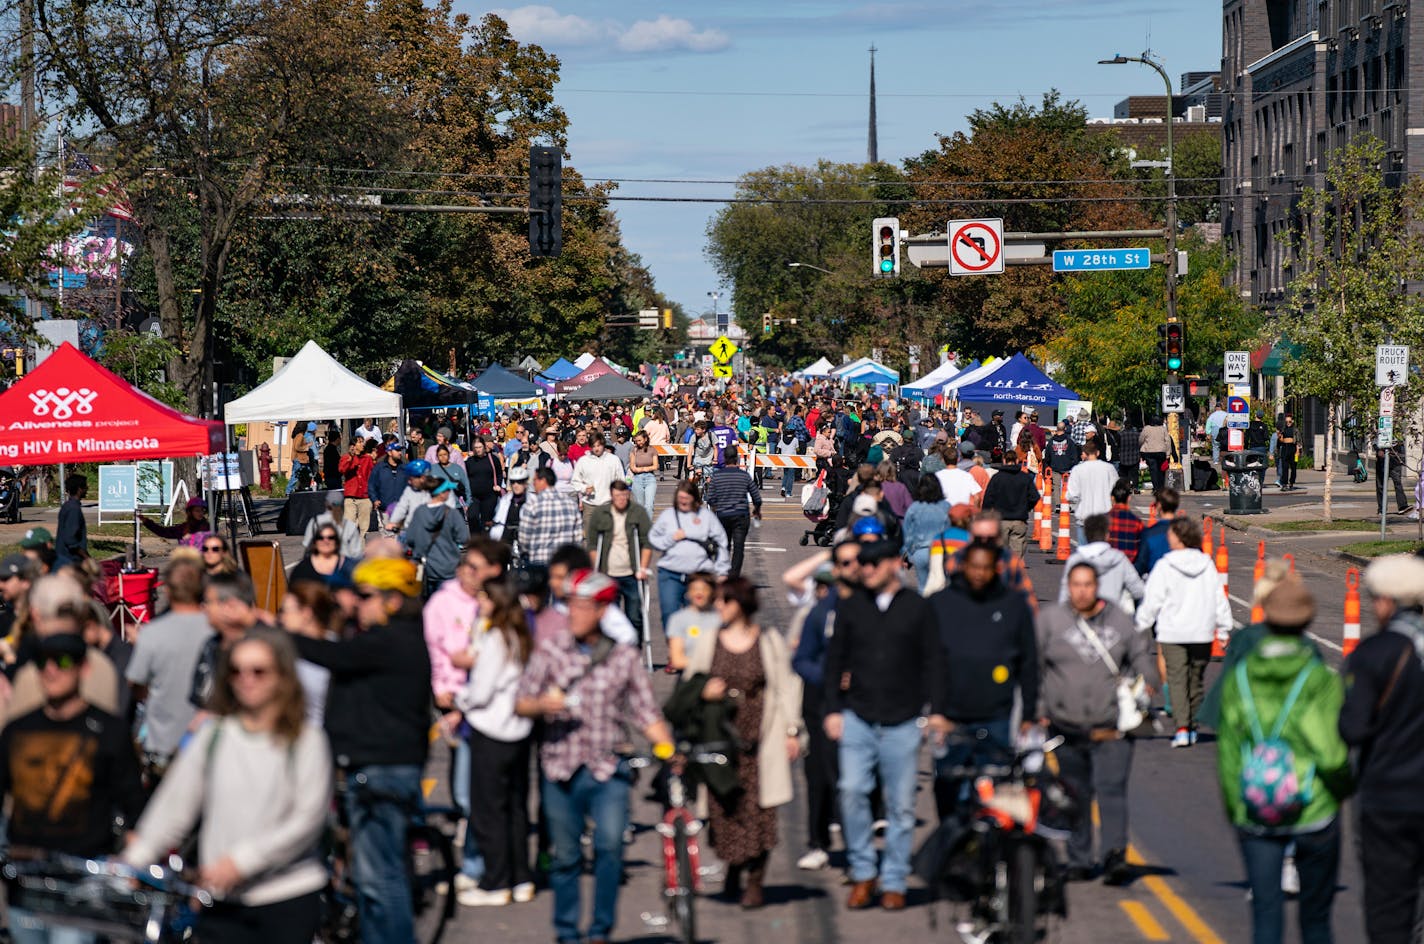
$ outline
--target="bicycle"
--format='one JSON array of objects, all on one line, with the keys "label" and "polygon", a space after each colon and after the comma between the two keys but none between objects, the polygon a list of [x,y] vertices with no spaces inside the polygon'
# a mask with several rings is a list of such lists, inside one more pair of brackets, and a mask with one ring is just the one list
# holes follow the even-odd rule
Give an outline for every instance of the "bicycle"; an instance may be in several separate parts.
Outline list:
[{"label": "bicycle", "polygon": [[[716,746],[679,743],[677,755],[663,763],[661,799],[665,809],[664,817],[655,827],[662,839],[664,874],[664,899],[669,903],[679,930],[678,940],[685,944],[697,944],[695,897],[701,892],[700,835],[704,825],[692,812],[689,805],[689,788],[695,788],[695,779],[684,776],[686,763],[725,765],[730,762],[726,754],[708,748]],[[625,761],[635,770],[651,766],[658,759],[646,754],[624,754]]]},{"label": "bicycle", "polygon": [[39,917],[44,925],[98,934],[112,941],[130,941],[157,944],[191,940],[200,909],[213,905],[209,892],[180,879],[184,864],[175,855],[167,864],[141,869],[111,860],[32,850],[12,849],[0,872],[12,886],[10,902]]},{"label": "bicycle", "polygon": [[1067,837],[1067,833],[1048,828],[1039,818],[1045,814],[1065,815],[1072,802],[1052,775],[1044,771],[1047,756],[1063,742],[1059,737],[1018,750],[997,743],[951,734],[946,743],[986,745],[998,756],[993,763],[967,764],[950,768],[945,776],[972,782],[968,807],[960,819],[950,818],[940,828],[953,834],[943,842],[932,878],[956,900],[969,902],[969,920],[959,922],[956,929],[965,944],[1031,944],[1041,939],[1041,920],[1052,913],[1066,918],[1067,904],[1063,878],[1049,839]]},{"label": "bicycle", "polygon": [[[455,910],[454,878],[458,871],[452,835],[454,823],[460,818],[459,810],[418,804],[412,809],[407,803],[408,820],[403,854],[418,942],[438,944]],[[325,944],[340,944],[360,940],[359,896],[350,875],[350,830],[346,812],[346,777],[338,773],[331,817],[326,840],[326,856],[330,873],[330,884],[324,897],[324,913],[318,939]],[[438,818],[452,825],[451,833],[434,823]]]}]

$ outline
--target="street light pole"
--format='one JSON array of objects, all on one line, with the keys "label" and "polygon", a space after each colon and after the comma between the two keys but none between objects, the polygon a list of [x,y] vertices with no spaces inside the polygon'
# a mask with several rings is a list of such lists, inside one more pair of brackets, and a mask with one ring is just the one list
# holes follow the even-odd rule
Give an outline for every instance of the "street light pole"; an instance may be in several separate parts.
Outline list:
[{"label": "street light pole", "polygon": [[808,268],[829,275],[834,275],[834,273],[827,269],[814,265],[795,261],[786,263],[789,268]]},{"label": "street light pole", "polygon": [[[1166,97],[1165,125],[1166,129],[1166,262],[1167,278],[1165,294],[1166,320],[1170,323],[1177,323],[1177,279],[1178,275],[1177,236],[1177,198],[1175,184],[1173,125],[1174,121],[1174,101],[1171,79],[1163,66],[1145,50],[1140,56],[1129,57],[1119,54],[1110,59],[1099,60],[1099,64],[1117,64],[1136,63],[1144,65],[1156,71],[1164,82]],[[1185,482],[1180,459],[1183,447],[1179,413],[1170,413],[1167,417],[1168,433],[1177,445],[1178,458],[1173,459],[1168,471],[1166,484],[1180,490]],[[1169,371],[1167,380],[1169,384],[1177,385],[1181,382],[1177,371]]]}]

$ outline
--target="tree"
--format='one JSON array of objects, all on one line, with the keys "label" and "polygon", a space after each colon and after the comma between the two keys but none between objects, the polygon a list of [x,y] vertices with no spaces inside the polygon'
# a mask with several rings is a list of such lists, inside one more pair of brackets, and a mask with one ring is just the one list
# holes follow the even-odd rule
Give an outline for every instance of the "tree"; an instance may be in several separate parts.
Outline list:
[{"label": "tree", "polygon": [[[939,147],[907,162],[907,177],[918,204],[904,215],[915,232],[942,232],[949,218],[1002,217],[1006,232],[1049,232],[1142,228],[1148,221],[1115,139],[1088,127],[1086,109],[1051,89],[1036,106],[1021,98],[1010,106],[999,103],[970,113],[968,131],[939,136]],[[957,348],[978,355],[1000,355],[1032,347],[1057,334],[1064,309],[1057,278],[1042,266],[1014,267],[997,276],[956,278],[941,269],[926,273],[934,292],[932,309],[945,314],[936,331]]]},{"label": "tree", "polygon": [[[1057,365],[1055,378],[1101,408],[1150,408],[1159,402],[1165,372],[1159,360],[1157,326],[1164,322],[1165,280],[1161,266],[1149,270],[1091,273],[1063,277],[1061,284],[1066,306],[1063,331],[1038,349],[1044,360]],[[1230,267],[1222,244],[1208,245],[1198,237],[1189,237],[1181,246],[1190,253],[1189,273],[1178,287],[1178,313],[1185,326],[1186,341],[1184,374],[1204,373],[1219,361],[1221,352],[1242,346],[1259,333],[1260,315],[1247,309],[1230,286]]]},{"label": "tree", "polygon": [[[1299,348],[1299,355],[1284,362],[1285,380],[1295,394],[1317,397],[1329,405],[1327,441],[1332,449],[1339,427],[1337,410],[1352,402],[1357,416],[1374,416],[1378,391],[1374,384],[1375,348],[1384,343],[1408,344],[1416,354],[1424,343],[1424,302],[1404,289],[1408,282],[1419,279],[1424,259],[1424,239],[1418,226],[1424,221],[1424,183],[1413,177],[1393,187],[1381,170],[1386,154],[1383,142],[1364,134],[1333,155],[1322,189],[1307,188],[1301,197],[1301,228],[1287,237],[1295,258],[1295,276],[1288,287],[1287,303],[1278,322],[1270,326],[1271,339],[1287,338]],[[1413,416],[1424,388],[1412,369],[1395,393],[1396,416]],[[1331,521],[1335,464],[1327,460],[1323,507],[1324,520]]]}]

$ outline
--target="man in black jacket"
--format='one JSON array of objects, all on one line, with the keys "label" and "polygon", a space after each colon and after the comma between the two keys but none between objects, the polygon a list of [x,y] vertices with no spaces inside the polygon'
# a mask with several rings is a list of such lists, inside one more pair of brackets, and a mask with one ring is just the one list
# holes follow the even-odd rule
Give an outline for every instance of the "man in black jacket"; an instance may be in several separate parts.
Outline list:
[{"label": "man in black jacket", "polygon": [[984,493],[982,509],[999,511],[1002,521],[1001,538],[1006,547],[1021,558],[1025,556],[1028,540],[1028,521],[1040,499],[1040,493],[1035,484],[1033,475],[1024,470],[1016,452],[1010,452],[1006,456],[999,472],[990,478]]},{"label": "man in black jacket", "polygon": [[860,586],[838,604],[836,628],[829,645],[825,669],[825,732],[831,740],[839,742],[840,792],[843,831],[852,883],[846,906],[854,910],[871,906],[878,874],[869,801],[878,771],[883,786],[887,827],[878,875],[883,909],[904,909],[914,822],[914,795],[920,732],[917,722],[927,701],[928,671],[934,650],[933,628],[926,600],[900,584],[900,543],[881,539],[860,547]]},{"label": "man in black jacket", "polygon": [[364,631],[348,643],[293,636],[302,658],[331,670],[326,707],[326,727],[336,762],[346,778],[346,801],[351,833],[353,879],[357,889],[363,941],[412,941],[415,937],[405,857],[405,834],[410,818],[422,803],[420,779],[426,759],[432,707],[431,668],[424,637],[419,599],[421,588],[413,562],[403,559],[369,559],[357,567],[352,576],[361,599],[356,615]]},{"label": "man in black jacket", "polygon": [[1038,700],[1039,673],[1034,617],[1023,594],[1009,590],[998,577],[998,548],[977,539],[958,553],[962,563],[947,587],[927,600],[936,628],[936,644],[932,650],[929,728],[944,750],[936,752],[936,805],[941,820],[955,812],[969,783],[944,775],[952,767],[1001,761],[1003,748],[1013,749],[1011,721],[1016,689],[1021,693],[1021,702],[1031,713]]},{"label": "man in black jacket", "polygon": [[1424,777],[1424,666],[1418,653],[1424,642],[1424,562],[1414,555],[1395,555],[1377,560],[1366,570],[1365,581],[1381,631],[1362,641],[1344,665],[1347,688],[1338,723],[1340,737],[1361,755],[1355,803],[1359,818],[1366,932],[1372,944],[1411,943],[1419,893],[1419,878],[1424,872],[1424,794],[1419,787]]}]

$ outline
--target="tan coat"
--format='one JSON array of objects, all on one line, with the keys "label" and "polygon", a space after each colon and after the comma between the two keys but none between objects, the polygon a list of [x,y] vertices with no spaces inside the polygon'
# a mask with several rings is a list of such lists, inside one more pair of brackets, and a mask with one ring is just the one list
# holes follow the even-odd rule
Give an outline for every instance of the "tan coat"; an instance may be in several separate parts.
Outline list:
[{"label": "tan coat", "polygon": [[[766,679],[763,715],[757,761],[759,770],[759,805],[763,808],[774,808],[791,802],[793,795],[792,763],[787,756],[786,741],[789,731],[803,731],[801,711],[802,685],[800,678],[792,671],[786,643],[780,633],[763,629],[759,635],[759,643]],[[698,673],[710,673],[719,633],[706,633],[699,638],[689,657],[689,663],[681,676],[684,680]]]}]

